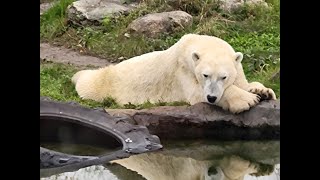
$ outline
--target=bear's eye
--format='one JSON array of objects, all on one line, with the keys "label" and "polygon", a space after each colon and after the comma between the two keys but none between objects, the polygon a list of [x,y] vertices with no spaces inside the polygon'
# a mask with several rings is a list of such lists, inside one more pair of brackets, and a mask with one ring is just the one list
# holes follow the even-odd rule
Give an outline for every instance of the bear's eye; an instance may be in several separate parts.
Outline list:
[{"label": "bear's eye", "polygon": [[207,74],[203,74],[203,75],[206,79],[208,76]]},{"label": "bear's eye", "polygon": [[220,79],[224,80],[228,77],[224,76]]}]

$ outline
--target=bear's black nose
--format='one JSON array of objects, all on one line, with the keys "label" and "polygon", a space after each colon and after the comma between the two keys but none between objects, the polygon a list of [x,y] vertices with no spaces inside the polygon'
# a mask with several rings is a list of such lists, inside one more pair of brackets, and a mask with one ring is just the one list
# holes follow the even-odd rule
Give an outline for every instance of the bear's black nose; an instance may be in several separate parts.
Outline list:
[{"label": "bear's black nose", "polygon": [[218,97],[214,96],[207,95],[207,98],[210,103],[214,103],[217,98]]}]

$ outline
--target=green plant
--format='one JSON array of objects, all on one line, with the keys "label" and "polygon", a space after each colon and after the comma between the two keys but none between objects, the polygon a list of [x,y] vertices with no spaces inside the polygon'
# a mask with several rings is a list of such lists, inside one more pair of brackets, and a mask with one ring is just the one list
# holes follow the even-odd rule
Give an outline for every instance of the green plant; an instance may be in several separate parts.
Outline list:
[{"label": "green plant", "polygon": [[59,0],[47,11],[41,16],[40,17],[40,37],[50,39],[52,39],[62,34],[66,31],[67,27],[66,28],[67,22],[65,17],[66,15],[66,11],[67,7],[75,0]]}]

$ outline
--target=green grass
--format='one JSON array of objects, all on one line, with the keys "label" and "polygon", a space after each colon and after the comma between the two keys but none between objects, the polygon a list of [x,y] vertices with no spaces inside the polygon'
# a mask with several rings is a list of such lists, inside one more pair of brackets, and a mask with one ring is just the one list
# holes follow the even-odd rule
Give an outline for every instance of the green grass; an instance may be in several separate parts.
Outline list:
[{"label": "green grass", "polygon": [[56,64],[41,64],[40,67],[40,95],[43,96],[47,96],[55,100],[64,101],[75,101],[79,102],[84,105],[91,107],[95,107],[102,106],[100,105],[102,104],[91,101],[84,101],[80,99],[75,90],[75,86],[71,83],[71,79],[72,75],[78,70],[76,68],[70,65]]},{"label": "green grass", "polygon": [[[250,6],[246,6],[231,14],[220,12],[216,1],[206,1],[205,5],[201,0],[185,0],[179,1],[170,5],[162,0],[146,0],[142,5],[127,16],[122,16],[115,18],[110,18],[106,17],[99,29],[91,27],[81,27],[75,28],[74,26],[65,24],[66,20],[65,13],[66,5],[71,3],[73,0],[63,0],[44,15],[40,20],[41,24],[40,34],[42,40],[51,41],[56,41],[74,48],[85,48],[88,53],[97,55],[104,58],[117,60],[117,58],[122,57],[128,58],[152,51],[166,49],[176,42],[183,35],[187,33],[197,33],[217,36],[229,42],[235,49],[244,53],[250,53],[256,51],[264,51],[279,52],[280,36],[280,30],[279,5],[275,3],[275,5],[269,4],[274,7],[270,10],[259,6],[254,8]],[[127,32],[127,26],[135,19],[149,13],[161,12],[171,10],[185,10],[194,16],[194,23],[191,27],[179,32],[174,33],[169,36],[165,34],[157,38],[149,38],[141,36],[132,36],[128,38],[123,35]]]},{"label": "green grass", "polygon": [[[280,80],[279,76],[273,76],[280,71],[280,0],[267,0],[271,8],[267,8],[260,6],[245,6],[232,13],[222,12],[217,1],[213,0],[184,0],[169,2],[162,0],[143,0],[141,6],[126,16],[122,16],[115,18],[110,18],[106,17],[100,27],[77,27],[67,23],[65,11],[67,6],[74,0],[61,0],[40,18],[40,33],[41,41],[48,41],[63,45],[76,49],[80,48],[88,54],[98,56],[109,60],[118,62],[148,52],[167,49],[177,41],[186,33],[193,33],[211,35],[219,37],[223,39],[232,45],[236,51],[241,51],[244,55],[243,65],[248,81],[258,81],[273,89],[278,97],[280,96]],[[135,35],[131,34],[129,38],[123,35],[127,32],[127,26],[135,19],[150,13],[169,11],[173,10],[184,10],[194,17],[192,26],[181,31],[170,34],[163,34],[156,38],[149,38],[139,35]],[[41,65],[41,94],[49,96],[59,100],[74,100],[89,106],[98,106],[121,107],[108,100],[104,103],[97,103],[89,101],[84,101],[79,99],[72,85],[69,81],[72,75],[76,70],[73,66],[51,65]],[[121,108],[133,108],[150,107],[161,105],[161,103],[156,104],[146,103],[142,105],[135,105],[129,104]]]},{"label": "green grass", "polygon": [[67,6],[73,2],[75,0],[60,0],[54,4],[52,8],[51,8],[43,14],[40,18],[40,37],[43,39],[52,40],[65,32],[67,28],[66,14],[66,10]]}]

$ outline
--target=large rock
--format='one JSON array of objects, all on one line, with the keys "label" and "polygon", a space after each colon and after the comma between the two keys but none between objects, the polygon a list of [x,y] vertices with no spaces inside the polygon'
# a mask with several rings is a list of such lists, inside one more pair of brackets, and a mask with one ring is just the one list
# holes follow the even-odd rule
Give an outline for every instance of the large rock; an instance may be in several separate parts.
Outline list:
[{"label": "large rock", "polygon": [[128,27],[129,31],[133,32],[134,33],[142,34],[148,37],[155,37],[163,33],[171,33],[184,28],[188,26],[192,25],[192,21],[193,19],[191,15],[183,11],[170,11],[172,12],[168,12],[149,14],[147,15],[139,18],[133,21]]},{"label": "large rock", "polygon": [[263,5],[267,7],[268,7],[267,3],[263,0],[220,0],[220,8],[224,11],[230,12],[239,8],[245,5],[246,2],[249,5]]},{"label": "large rock", "polygon": [[268,139],[280,139],[280,101],[273,101],[263,101],[248,111],[235,115],[223,110],[219,107],[202,103],[191,106],[165,106],[148,109],[139,110],[125,109],[105,109],[112,116],[128,116],[132,121],[131,123],[137,124],[145,126],[149,129],[150,133],[158,135],[161,139],[170,138],[206,138],[204,137],[228,140],[236,140],[245,139],[249,140]]},{"label": "large rock", "polygon": [[72,3],[68,8],[67,12],[68,16],[68,20],[75,24],[80,25],[98,25],[102,22],[104,18],[109,17],[113,17],[118,16],[124,14],[128,14],[130,10],[132,10],[135,6],[136,8],[136,3],[127,4],[123,4],[123,1],[119,0],[80,0]]},{"label": "large rock", "polygon": [[[219,5],[220,9],[225,12],[231,12],[238,9],[239,8],[244,6],[245,4],[250,5],[262,5],[268,7],[268,4],[264,1],[266,0],[219,0],[212,2],[217,4],[215,5]],[[192,1],[184,0],[167,0],[167,3],[172,6],[175,7],[179,7],[177,6],[184,7],[186,4],[192,7],[193,5],[189,3],[192,3]],[[195,7],[199,8],[198,6]]]},{"label": "large rock", "polygon": [[50,2],[48,3],[40,3],[40,16],[53,6],[55,2]]}]

